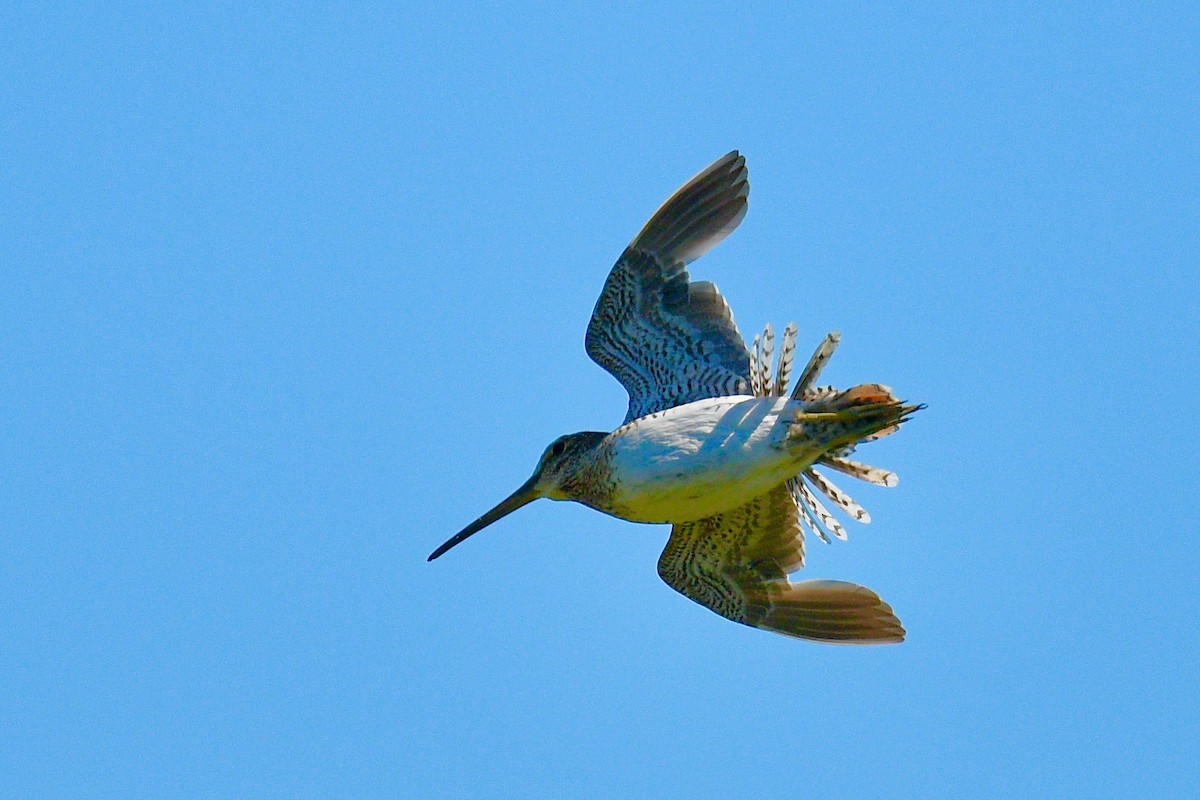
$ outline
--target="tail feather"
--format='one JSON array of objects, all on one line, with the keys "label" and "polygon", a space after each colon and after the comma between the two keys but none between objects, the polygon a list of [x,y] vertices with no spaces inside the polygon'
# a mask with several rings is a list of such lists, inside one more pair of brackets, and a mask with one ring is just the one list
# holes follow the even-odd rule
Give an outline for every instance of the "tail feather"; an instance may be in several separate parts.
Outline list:
[{"label": "tail feather", "polygon": [[[880,384],[865,384],[840,392],[832,387],[814,385],[840,342],[840,334],[832,331],[822,340],[803,370],[790,396],[804,404],[804,411],[798,414],[793,429],[796,441],[824,448],[815,465],[820,465],[875,485],[890,487],[897,485],[899,478],[892,472],[849,460],[856,446],[891,435],[922,405],[906,405],[897,399],[890,388]],[[869,523],[871,518],[865,509],[815,469],[810,468],[787,482],[796,506],[798,521],[804,531],[826,542],[833,538],[846,538],[846,531],[818,498],[818,492],[858,522]],[[775,377],[771,379],[774,333],[770,324],[750,345],[750,383],[755,396],[785,396],[794,364],[797,327],[790,322],[783,333]]]},{"label": "tail feather", "polygon": [[[879,384],[864,384],[844,391],[809,397],[804,411],[798,413],[794,427],[795,440],[810,446],[815,442],[825,450],[815,462],[876,485],[893,487],[898,481],[894,473],[850,461],[847,457],[859,443],[880,438],[896,431],[904,421],[923,406],[906,404],[896,399],[891,390]],[[822,528],[841,540],[847,538],[845,531],[812,491],[805,486],[805,480],[858,522],[868,523],[871,517],[862,507],[818,472],[810,468],[797,479],[793,491],[802,519],[806,517],[821,538],[828,541],[820,532]]]},{"label": "tail feather", "polygon": [[867,511],[847,494],[834,484],[825,476],[813,469],[805,470],[804,476],[823,494],[854,519],[862,524],[868,524],[871,518]]},{"label": "tail feather", "polygon": [[822,526],[837,538],[843,540],[848,538],[845,529],[802,481],[797,481],[797,485],[801,498],[801,505],[807,511],[815,513]]},{"label": "tail feather", "polygon": [[796,341],[798,329],[794,322],[790,322],[784,330],[774,388],[772,394],[782,396],[786,394],[794,362]]},{"label": "tail feather", "polygon": [[773,362],[774,334],[772,327],[769,323],[764,330],[761,342],[761,347],[759,359],[759,384],[763,394],[769,394],[771,387],[771,371]]},{"label": "tail feather", "polygon": [[797,510],[797,517],[803,532],[814,536],[827,544],[831,543],[829,536],[817,520],[816,512],[806,503],[803,483],[801,477],[796,477],[789,480],[787,484],[790,491]]},{"label": "tail feather", "polygon": [[755,396],[768,396],[773,393],[774,385],[771,374],[773,360],[774,338],[774,332],[772,326],[768,323],[762,333],[753,339],[750,349],[750,367],[749,371],[752,391]]},{"label": "tail feather", "polygon": [[829,536],[821,527],[821,523],[817,522],[816,512],[812,511],[804,502],[804,495],[800,490],[804,485],[797,476],[787,481],[787,488],[792,494],[792,500],[796,507],[796,518],[800,525],[800,530],[805,535],[815,536],[828,546]]},{"label": "tail feather", "polygon": [[818,463],[845,474],[868,483],[882,487],[893,488],[898,485],[899,479],[895,473],[890,471],[840,457],[826,456],[818,459]]},{"label": "tail feather", "polygon": [[804,411],[798,412],[794,424],[796,435],[823,444],[826,451],[840,451],[872,438],[879,438],[893,432],[923,405],[907,405],[895,398],[887,388],[877,384],[866,384],[827,397],[806,402]]},{"label": "tail feather", "polygon": [[807,400],[815,382],[823,369],[830,359],[840,342],[840,335],[837,331],[827,334],[810,359],[801,375],[791,397],[798,400]]}]

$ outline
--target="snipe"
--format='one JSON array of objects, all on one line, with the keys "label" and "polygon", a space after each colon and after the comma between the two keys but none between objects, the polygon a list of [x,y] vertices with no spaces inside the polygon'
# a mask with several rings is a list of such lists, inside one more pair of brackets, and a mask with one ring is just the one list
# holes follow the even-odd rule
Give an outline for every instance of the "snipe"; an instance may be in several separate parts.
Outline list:
[{"label": "snipe", "polygon": [[919,406],[900,403],[886,387],[873,383],[842,391],[814,384],[839,341],[837,333],[826,336],[789,392],[797,328],[790,324],[783,334],[778,365],[772,375],[774,337],[770,326],[747,347],[736,327],[729,307],[712,282],[690,282],[686,267],[732,233],[746,213],[749,188],[744,158],[735,151],[715,162],[676,192],[654,215],[621,256],[607,278],[586,332],[586,349],[590,357],[620,381],[630,395],[625,422],[613,432],[580,432],[559,437],[545,450],[532,476],[515,492],[431,553],[431,561],[478,531],[537,498],[576,501],[617,517],[637,522],[672,524],[671,536],[657,566],[660,576],[675,590],[731,620],[791,636],[825,642],[859,644],[900,642],[906,633],[890,607],[868,588],[845,582],[820,580],[791,583],[787,575],[803,566],[805,530],[825,541],[847,534],[817,495],[823,495],[858,522],[869,522],[867,512],[814,468],[820,465],[881,486],[896,486],[895,474],[847,459],[856,445],[893,433]]}]

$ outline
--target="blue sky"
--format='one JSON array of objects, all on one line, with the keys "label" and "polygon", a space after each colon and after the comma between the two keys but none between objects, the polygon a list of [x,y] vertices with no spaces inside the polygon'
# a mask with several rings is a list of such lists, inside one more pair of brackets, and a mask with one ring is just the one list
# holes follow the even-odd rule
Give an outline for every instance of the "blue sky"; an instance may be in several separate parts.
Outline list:
[{"label": "blue sky", "polygon": [[[614,12],[599,6],[200,5],[166,9],[7,4],[0,14],[0,722],[0,795],[11,797],[660,797],[1185,797],[1198,787],[1196,447],[1200,225],[1200,16],[1193,5],[826,7],[686,3]],[[910,633],[901,647],[827,648],[732,625],[675,594],[654,573],[668,529],[621,522],[570,504],[535,503],[430,565],[428,551],[525,480],[547,442],[564,432],[615,427],[626,409],[623,390],[583,354],[583,328],[610,264],[656,206],[697,170],[734,147],[747,156],[752,188],[746,222],[691,272],[720,285],[745,335],[796,319],[805,352],[829,329],[844,337],[825,377],[840,385],[879,380],[929,409],[863,458],[900,472],[900,488],[854,491],[876,520],[843,543],[811,546],[806,576],[868,584],[892,604]]]}]

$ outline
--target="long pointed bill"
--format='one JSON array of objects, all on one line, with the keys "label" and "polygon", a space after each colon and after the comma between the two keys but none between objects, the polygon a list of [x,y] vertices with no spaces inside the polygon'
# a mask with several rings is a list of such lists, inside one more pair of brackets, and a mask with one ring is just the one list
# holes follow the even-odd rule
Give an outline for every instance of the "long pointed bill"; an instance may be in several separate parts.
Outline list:
[{"label": "long pointed bill", "polygon": [[527,504],[540,497],[536,490],[535,485],[537,476],[535,475],[499,504],[471,523],[440,546],[428,557],[428,561],[434,560],[479,531]]}]

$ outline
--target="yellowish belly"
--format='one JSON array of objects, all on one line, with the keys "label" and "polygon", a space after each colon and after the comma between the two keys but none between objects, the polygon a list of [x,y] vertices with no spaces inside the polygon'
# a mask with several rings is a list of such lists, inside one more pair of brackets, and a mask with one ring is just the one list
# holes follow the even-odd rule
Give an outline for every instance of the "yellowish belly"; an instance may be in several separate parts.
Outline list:
[{"label": "yellowish belly", "polygon": [[712,516],[739,506],[783,483],[807,466],[786,443],[794,402],[785,397],[753,398],[744,396],[704,400],[675,408],[630,423],[610,435],[614,450],[612,465],[616,487],[610,512],[622,518],[638,522],[685,522]]}]

